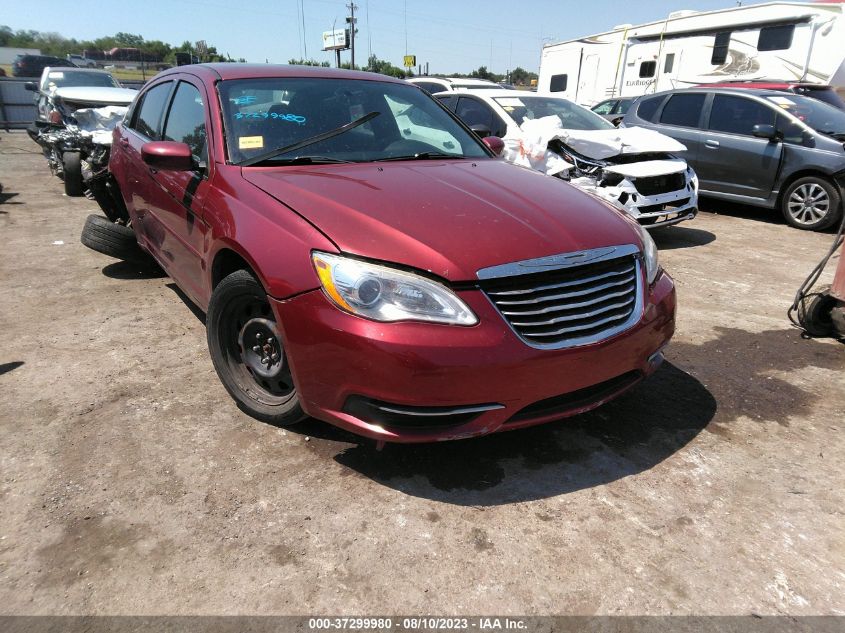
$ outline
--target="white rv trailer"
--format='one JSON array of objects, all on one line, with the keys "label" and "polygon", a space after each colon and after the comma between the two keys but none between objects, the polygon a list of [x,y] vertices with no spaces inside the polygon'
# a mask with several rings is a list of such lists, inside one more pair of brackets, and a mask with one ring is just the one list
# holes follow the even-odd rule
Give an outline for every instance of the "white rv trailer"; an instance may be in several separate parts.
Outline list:
[{"label": "white rv trailer", "polygon": [[662,20],[640,25],[621,25],[607,32],[543,47],[538,84],[539,92],[554,92],[587,107],[608,97],[635,96],[670,89],[729,80],[789,80],[834,85],[840,93],[845,92],[845,7],[844,2],[770,2],[709,12],[675,11]]}]

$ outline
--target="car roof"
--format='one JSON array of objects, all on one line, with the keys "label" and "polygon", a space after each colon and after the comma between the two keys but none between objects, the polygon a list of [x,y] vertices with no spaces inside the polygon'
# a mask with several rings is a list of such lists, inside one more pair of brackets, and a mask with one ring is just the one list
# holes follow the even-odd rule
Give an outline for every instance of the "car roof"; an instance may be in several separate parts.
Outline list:
[{"label": "car roof", "polygon": [[111,75],[108,71],[99,69],[83,68],[76,67],[54,66],[46,66],[43,72],[50,72],[53,68],[57,69],[61,69],[60,72],[74,72],[94,74],[104,74]]},{"label": "car roof", "polygon": [[376,73],[300,65],[293,65],[234,63],[209,63],[179,66],[166,70],[156,75],[156,79],[167,76],[171,74],[188,73],[199,75],[211,80],[218,79],[225,81],[239,79],[290,77],[307,78],[346,79],[404,83],[403,80]]},{"label": "car roof", "polygon": [[537,97],[566,99],[563,97],[558,97],[554,95],[539,94],[534,92],[508,89],[479,89],[475,90],[470,88],[462,90],[459,92],[452,92],[446,91],[434,93],[434,96],[449,96],[472,95],[481,97],[498,98],[528,98]]},{"label": "car roof", "polygon": [[480,86],[499,85],[494,82],[488,80],[473,78],[451,77],[440,77],[418,76],[407,79],[409,82],[416,83],[414,82],[431,81],[442,82],[450,85],[455,84],[469,86],[476,85]]},{"label": "car roof", "polygon": [[708,85],[665,91],[656,93],[652,95],[641,95],[643,99],[653,97],[664,97],[670,94],[699,93],[703,93],[711,91],[717,91],[721,94],[734,94],[738,96],[747,96],[749,95],[762,97],[769,96],[785,96],[782,91],[771,89],[740,87],[733,87],[725,86],[715,87]]}]

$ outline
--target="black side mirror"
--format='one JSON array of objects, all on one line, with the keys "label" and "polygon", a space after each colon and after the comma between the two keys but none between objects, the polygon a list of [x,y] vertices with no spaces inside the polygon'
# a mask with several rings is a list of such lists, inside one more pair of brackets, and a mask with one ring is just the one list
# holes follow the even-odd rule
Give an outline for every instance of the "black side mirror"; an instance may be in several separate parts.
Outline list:
[{"label": "black side mirror", "polygon": [[38,91],[38,87],[36,83],[31,81],[29,82],[25,82],[24,87],[24,89],[28,91],[36,92]]},{"label": "black side mirror", "polygon": [[491,132],[490,128],[483,124],[470,125],[470,129],[478,136],[483,139],[483,138],[491,136]]},{"label": "black side mirror", "polygon": [[760,138],[765,138],[771,141],[779,140],[779,134],[775,126],[768,124],[757,124],[753,126],[752,131],[753,136]]}]

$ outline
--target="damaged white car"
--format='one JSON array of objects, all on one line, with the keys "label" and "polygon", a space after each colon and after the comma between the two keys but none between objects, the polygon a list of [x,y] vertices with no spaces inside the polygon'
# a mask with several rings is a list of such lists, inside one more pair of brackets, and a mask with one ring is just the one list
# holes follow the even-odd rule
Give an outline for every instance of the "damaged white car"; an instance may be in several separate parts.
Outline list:
[{"label": "damaged white car", "polygon": [[98,178],[106,178],[112,131],[123,116],[138,91],[121,88],[107,72],[79,69],[67,69],[59,71],[47,67],[39,86],[33,82],[25,85],[27,89],[37,93],[35,97],[38,109],[38,116],[28,131],[33,140],[41,146],[52,172],[63,180],[66,195],[79,196],[86,192],[92,197],[97,197]]},{"label": "damaged white car", "polygon": [[435,96],[480,136],[500,136],[504,141],[503,157],[510,162],[561,178],[599,197],[638,220],[646,228],[671,225],[694,218],[697,212],[698,182],[694,172],[678,154],[686,150],[684,145],[665,135],[641,128],[617,128],[596,114],[563,98],[532,94],[516,94],[512,91],[469,91],[459,93],[441,93]]}]

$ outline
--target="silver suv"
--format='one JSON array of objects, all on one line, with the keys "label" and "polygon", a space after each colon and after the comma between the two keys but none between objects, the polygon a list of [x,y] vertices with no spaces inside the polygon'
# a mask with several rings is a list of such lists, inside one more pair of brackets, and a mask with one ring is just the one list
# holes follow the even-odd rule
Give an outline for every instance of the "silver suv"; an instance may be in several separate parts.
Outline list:
[{"label": "silver suv", "polygon": [[639,99],[625,115],[622,125],[651,128],[676,139],[687,146],[687,151],[680,153],[695,170],[699,179],[699,194],[765,208],[779,208],[789,225],[806,230],[823,230],[837,223],[842,216],[842,192],[845,185],[845,113],[823,102],[803,96],[770,90],[728,89],[722,87],[714,89],[702,88],[668,91]]}]

